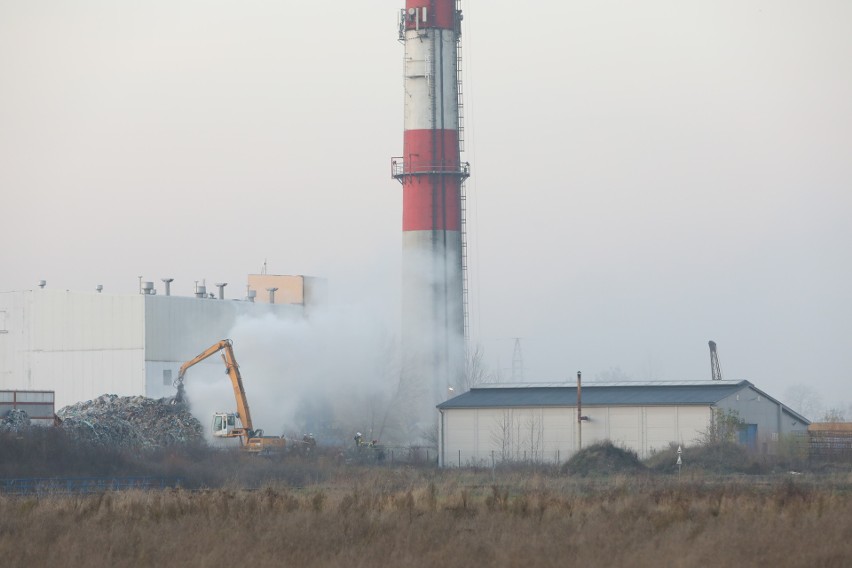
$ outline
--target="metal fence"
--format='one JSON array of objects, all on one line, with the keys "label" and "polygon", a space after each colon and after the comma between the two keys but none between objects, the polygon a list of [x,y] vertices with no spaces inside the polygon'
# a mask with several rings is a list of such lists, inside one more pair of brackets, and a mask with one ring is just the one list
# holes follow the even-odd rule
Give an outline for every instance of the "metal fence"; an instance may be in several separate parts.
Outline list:
[{"label": "metal fence", "polygon": [[486,467],[491,468],[505,466],[555,466],[561,464],[570,454],[564,454],[557,449],[549,451],[526,451],[522,450],[507,452],[492,450],[473,454],[459,450],[445,452],[443,467]]},{"label": "metal fence", "polygon": [[94,494],[109,491],[142,490],[151,490],[178,487],[182,484],[180,478],[142,477],[86,477],[84,478],[28,478],[6,479],[0,480],[0,493],[8,495],[65,495]]},{"label": "metal fence", "polygon": [[825,430],[808,432],[809,452],[810,459],[813,461],[838,461],[847,462],[852,461],[852,431],[848,430],[829,430]]},{"label": "metal fence", "polygon": [[372,463],[388,465],[397,465],[401,464],[412,465],[435,465],[437,461],[437,450],[433,448],[417,446],[392,446],[380,444],[359,446],[347,451],[346,458],[349,463]]}]

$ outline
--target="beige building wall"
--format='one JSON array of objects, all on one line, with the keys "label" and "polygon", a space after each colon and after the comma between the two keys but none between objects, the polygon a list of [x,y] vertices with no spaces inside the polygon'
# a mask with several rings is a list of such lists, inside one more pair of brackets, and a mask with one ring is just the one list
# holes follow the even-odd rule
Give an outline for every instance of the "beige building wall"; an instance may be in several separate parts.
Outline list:
[{"label": "beige building wall", "polygon": [[274,304],[296,304],[303,305],[307,308],[315,308],[326,300],[327,283],[325,279],[316,277],[292,275],[248,274],[248,288],[256,293],[255,303],[270,303],[268,288],[278,288],[274,293]]},{"label": "beige building wall", "polygon": [[[489,465],[506,461],[563,462],[579,449],[580,434],[576,420],[576,407],[534,407],[530,408],[486,408],[446,409],[441,413],[440,452],[441,465],[451,467],[471,465]],[[686,445],[693,444],[710,421],[710,408],[705,406],[601,406],[597,407],[584,407],[584,414],[590,419],[582,425],[582,448],[607,439],[615,444],[636,451],[641,460],[664,448],[673,442]]]}]

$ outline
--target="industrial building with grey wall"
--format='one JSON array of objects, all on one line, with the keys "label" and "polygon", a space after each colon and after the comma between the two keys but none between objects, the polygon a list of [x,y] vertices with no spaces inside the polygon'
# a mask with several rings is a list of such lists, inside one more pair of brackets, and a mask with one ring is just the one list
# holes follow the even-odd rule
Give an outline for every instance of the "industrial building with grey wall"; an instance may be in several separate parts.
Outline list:
[{"label": "industrial building with grey wall", "polygon": [[757,453],[773,453],[785,435],[806,432],[809,421],[746,381],[717,381],[593,382],[582,386],[582,413],[588,420],[578,421],[576,385],[572,383],[524,384],[495,384],[472,389],[439,405],[439,464],[447,467],[490,464],[511,461],[559,462],[567,459],[582,447],[605,440],[634,451],[643,459],[673,443],[688,446],[696,443],[708,428],[714,409],[736,411],[745,424],[739,441]]},{"label": "industrial building with grey wall", "polygon": [[56,408],[106,394],[125,396],[140,395],[156,399],[174,395],[173,381],[181,365],[217,341],[226,338],[240,317],[259,318],[272,316],[284,319],[305,318],[307,299],[323,297],[325,283],[302,279],[303,286],[317,284],[323,294],[302,289],[301,299],[291,289],[289,303],[271,303],[266,291],[257,291],[257,301],[219,299],[209,295],[181,296],[147,293],[122,295],[90,292],[74,292],[48,288],[0,293],[0,390],[55,391]]}]

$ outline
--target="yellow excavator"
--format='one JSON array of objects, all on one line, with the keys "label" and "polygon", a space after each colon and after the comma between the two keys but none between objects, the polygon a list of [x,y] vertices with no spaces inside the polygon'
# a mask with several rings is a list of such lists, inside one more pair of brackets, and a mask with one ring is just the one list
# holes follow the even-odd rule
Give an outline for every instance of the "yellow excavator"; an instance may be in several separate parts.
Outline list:
[{"label": "yellow excavator", "polygon": [[227,374],[231,380],[237,405],[237,413],[215,413],[213,420],[213,436],[219,438],[240,438],[243,449],[251,453],[264,454],[283,451],[287,442],[284,436],[264,436],[261,429],[254,430],[247,399],[238,365],[235,358],[231,339],[225,339],[213,345],[192,359],[184,363],[179,370],[179,374],[174,384],[177,389],[177,394],[174,400],[175,405],[186,403],[186,398],[184,386],[184,378],[187,370],[196,364],[221,351]]}]

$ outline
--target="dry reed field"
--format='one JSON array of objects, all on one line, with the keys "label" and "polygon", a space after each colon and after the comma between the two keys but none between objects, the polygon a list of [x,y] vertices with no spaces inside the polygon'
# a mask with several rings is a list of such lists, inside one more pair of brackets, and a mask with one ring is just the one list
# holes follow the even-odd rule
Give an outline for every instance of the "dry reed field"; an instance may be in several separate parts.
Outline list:
[{"label": "dry reed field", "polygon": [[251,491],[234,486],[216,489],[109,492],[86,496],[0,497],[0,563],[7,567],[42,566],[130,567],[143,566],[336,567],[493,566],[497,567],[632,566],[772,566],[842,567],[852,565],[852,479],[847,475],[824,478],[806,476],[751,479],[651,476],[574,479],[554,472],[514,471],[499,472],[437,471],[433,469],[340,467],[328,472],[324,480],[296,487],[274,481]]}]

